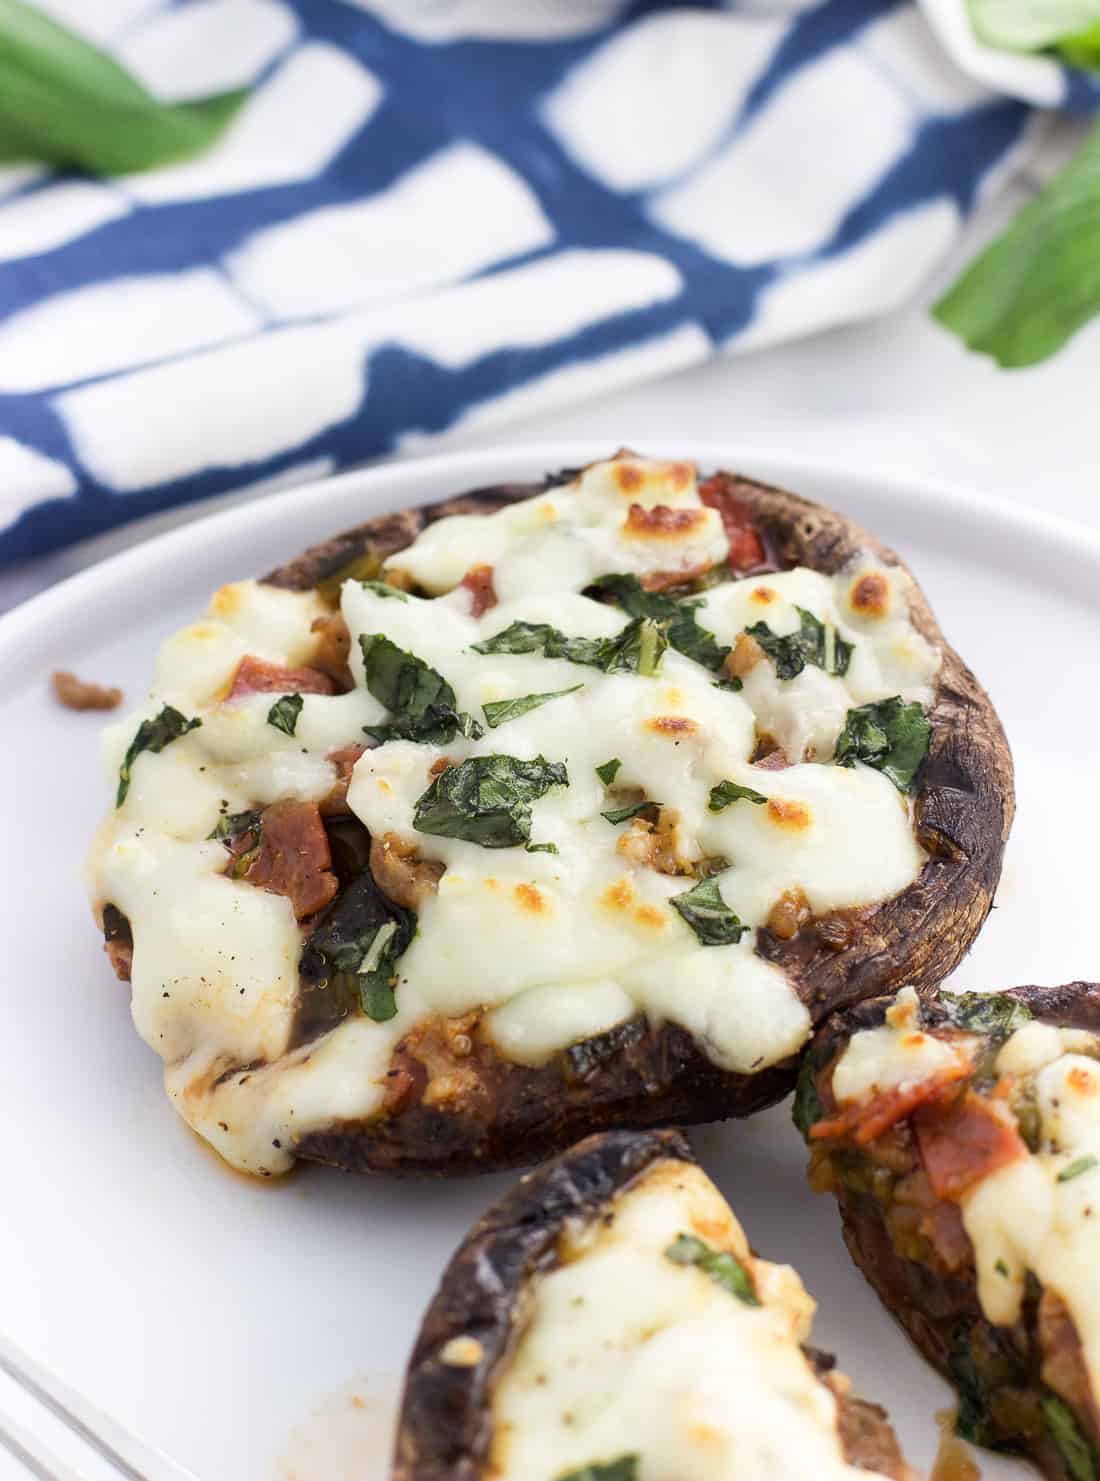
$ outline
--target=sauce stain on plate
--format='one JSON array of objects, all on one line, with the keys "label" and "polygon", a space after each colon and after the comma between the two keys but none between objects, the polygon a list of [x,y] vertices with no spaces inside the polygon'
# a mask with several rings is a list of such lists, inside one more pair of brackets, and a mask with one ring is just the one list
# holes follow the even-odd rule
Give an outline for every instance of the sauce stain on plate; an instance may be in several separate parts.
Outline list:
[{"label": "sauce stain on plate", "polygon": [[957,1407],[937,1412],[935,1417],[940,1430],[940,1441],[930,1481],[981,1481],[981,1472],[969,1448],[955,1433]]},{"label": "sauce stain on plate", "polygon": [[274,1481],[382,1481],[389,1475],[402,1379],[391,1373],[361,1374],[342,1389],[317,1401],[309,1417],[291,1431],[284,1450],[274,1466]]}]

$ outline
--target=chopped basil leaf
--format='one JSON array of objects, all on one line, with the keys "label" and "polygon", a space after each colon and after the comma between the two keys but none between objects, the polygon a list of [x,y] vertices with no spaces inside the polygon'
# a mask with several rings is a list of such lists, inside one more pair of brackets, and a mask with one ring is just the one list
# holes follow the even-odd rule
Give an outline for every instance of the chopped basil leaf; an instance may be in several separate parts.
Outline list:
[{"label": "chopped basil leaf", "polygon": [[382,895],[369,872],[363,871],[323,913],[305,945],[299,966],[304,991],[310,995],[321,991],[338,999],[345,994],[356,1000],[364,1013],[375,1021],[388,1021],[397,1011],[394,988],[397,961],[410,944],[416,929],[416,914],[397,906]]},{"label": "chopped basil leaf", "polygon": [[605,784],[611,786],[622,764],[620,759],[614,758],[595,768],[596,773]]},{"label": "chopped basil leaf", "polygon": [[656,672],[668,641],[661,627],[650,619],[640,617],[634,619],[615,636],[600,638],[569,637],[547,624],[516,621],[496,635],[473,646],[473,651],[482,654],[524,654],[540,652],[547,658],[557,658],[600,669],[605,673],[634,672],[649,676]]},{"label": "chopped basil leaf", "polygon": [[388,724],[364,727],[365,732],[380,743],[394,738],[446,745],[458,735],[476,739],[485,733],[479,723],[468,715],[457,712],[454,690],[442,676],[417,656],[400,648],[383,634],[363,634],[359,639],[368,691],[395,717]]},{"label": "chopped basil leaf", "polygon": [[1004,1278],[1008,1278],[1010,1275],[1009,1267],[1003,1258],[998,1258],[994,1264],[994,1268],[995,1272]]},{"label": "chopped basil leaf", "polygon": [[959,1397],[955,1428],[958,1435],[974,1444],[996,1449],[1003,1439],[993,1419],[991,1409],[991,1397],[973,1354],[971,1340],[971,1327],[961,1322],[956,1329],[948,1363],[950,1377]]},{"label": "chopped basil leaf", "polygon": [[837,744],[834,759],[838,765],[852,767],[857,759],[882,772],[903,792],[909,790],[928,750],[931,727],[919,704],[895,697],[849,710]]},{"label": "chopped basil leaf", "polygon": [[528,842],[524,847],[526,852],[531,853],[543,852],[556,855],[560,852],[556,844],[552,842],[532,843]]},{"label": "chopped basil leaf", "polygon": [[1050,1434],[1065,1464],[1067,1475],[1074,1481],[1096,1481],[1097,1473],[1095,1458],[1092,1448],[1082,1432],[1071,1410],[1062,1400],[1052,1395],[1046,1395],[1040,1399],[1040,1405]]},{"label": "chopped basil leaf", "polygon": [[486,848],[502,848],[524,844],[530,840],[531,802],[543,796],[551,787],[569,785],[565,765],[546,761],[542,756],[528,762],[505,754],[472,757],[440,774],[416,803],[413,826],[422,833],[461,839]]},{"label": "chopped basil leaf", "polygon": [[556,1481],[637,1481],[637,1470],[639,1459],[638,1454],[625,1454],[610,1462],[593,1462],[581,1468],[559,1476]]},{"label": "chopped basil leaf", "polygon": [[614,826],[644,812],[648,809],[657,809],[661,804],[646,800],[618,809],[602,812],[601,816]]},{"label": "chopped basil leaf", "polygon": [[940,997],[947,1009],[954,1025],[969,1031],[997,1038],[1007,1038],[1033,1018],[1026,1005],[1005,994],[986,994],[978,993],[956,994],[940,989]]},{"label": "chopped basil leaf", "polygon": [[500,725],[523,715],[555,698],[576,692],[585,686],[576,685],[566,689],[504,700],[487,702],[483,707],[486,720],[490,728],[496,728]]},{"label": "chopped basil leaf", "polygon": [[720,812],[737,800],[746,800],[758,805],[766,803],[767,797],[748,787],[729,780],[724,780],[710,790],[708,808],[712,812]]},{"label": "chopped basil leaf", "polygon": [[732,1254],[716,1251],[694,1235],[680,1234],[674,1243],[664,1251],[666,1257],[677,1264],[696,1266],[723,1288],[747,1305],[756,1307],[761,1305],[749,1274],[741,1262]]},{"label": "chopped basil leaf", "polygon": [[711,877],[700,882],[687,892],[672,897],[669,902],[692,929],[703,946],[716,946],[737,943],[748,927],[742,924],[736,914],[728,907],[721,894],[717,878]]},{"label": "chopped basil leaf", "polygon": [[646,617],[664,624],[669,645],[710,670],[719,670],[731,649],[718,643],[712,633],[698,625],[696,615],[700,601],[678,601],[664,594],[646,591],[636,576],[629,574],[610,574],[600,578],[592,585],[611,594],[618,606],[633,618]]},{"label": "chopped basil leaf", "polygon": [[297,722],[304,704],[303,696],[298,693],[284,695],[272,705],[267,714],[267,723],[289,736],[294,736]]},{"label": "chopped basil leaf", "polygon": [[189,719],[167,703],[156,717],[141,722],[128,748],[120,767],[119,780],[116,796],[116,807],[122,805],[129,791],[134,761],[141,753],[147,751],[159,754],[168,744],[200,726],[202,722],[197,718]]},{"label": "chopped basil leaf", "polygon": [[743,682],[741,678],[735,677],[727,679],[715,681],[712,687],[731,692],[740,692],[743,688]]},{"label": "chopped basil leaf", "polygon": [[816,616],[804,608],[796,606],[800,621],[799,631],[779,637],[762,620],[745,629],[773,662],[779,679],[788,680],[795,678],[810,663],[835,676],[846,675],[854,646],[842,639],[831,625],[822,624]]},{"label": "chopped basil leaf", "polygon": [[234,838],[250,832],[258,832],[261,824],[262,813],[259,809],[223,816],[209,835],[208,840],[224,840]]},{"label": "chopped basil leaf", "polygon": [[1089,1171],[1097,1166],[1098,1160],[1096,1156],[1091,1154],[1087,1154],[1077,1158],[1058,1172],[1057,1181],[1061,1183],[1068,1182]]},{"label": "chopped basil leaf", "polygon": [[384,599],[396,599],[406,603],[409,599],[407,593],[382,581],[367,579],[358,582],[362,588]]}]

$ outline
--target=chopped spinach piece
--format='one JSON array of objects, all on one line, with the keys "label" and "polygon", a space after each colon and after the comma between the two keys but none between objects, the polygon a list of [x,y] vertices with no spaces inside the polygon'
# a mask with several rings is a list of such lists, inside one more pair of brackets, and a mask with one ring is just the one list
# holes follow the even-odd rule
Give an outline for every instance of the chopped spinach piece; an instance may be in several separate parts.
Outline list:
[{"label": "chopped spinach piece", "polygon": [[560,852],[556,844],[552,842],[532,843],[524,844],[525,852],[532,853],[544,852],[549,854],[558,855]]},{"label": "chopped spinach piece", "polygon": [[742,1263],[732,1254],[715,1251],[702,1240],[695,1236],[681,1233],[672,1245],[664,1251],[666,1257],[678,1264],[696,1266],[723,1288],[747,1305],[756,1307],[761,1305],[750,1276]]},{"label": "chopped spinach piece", "polygon": [[803,1057],[799,1070],[792,1107],[792,1120],[805,1140],[809,1140],[810,1129],[824,1115],[824,1108],[817,1090],[817,1075],[822,1066],[822,1058],[819,1050],[810,1049]]},{"label": "chopped spinach piece", "polygon": [[384,599],[396,599],[406,603],[409,599],[407,593],[384,582],[376,580],[365,579],[358,582],[363,588]]},{"label": "chopped spinach piece", "polygon": [[530,840],[531,802],[543,796],[551,787],[569,785],[566,767],[561,763],[550,763],[540,756],[530,762],[503,754],[473,757],[441,773],[416,803],[413,826],[422,833],[461,839],[488,848],[504,848],[526,843]]},{"label": "chopped spinach piece", "polygon": [[556,1481],[637,1481],[637,1470],[639,1459],[638,1454],[626,1454],[607,1462],[593,1462],[581,1468],[559,1476]]},{"label": "chopped spinach piece", "polygon": [[601,812],[601,816],[611,824],[615,825],[632,818],[650,809],[657,809],[661,804],[646,800],[638,803],[613,810]]},{"label": "chopped spinach piece", "polygon": [[1000,1039],[1006,1039],[1033,1018],[1026,1005],[1004,994],[983,994],[979,993],[957,994],[941,989],[940,996],[955,1026],[976,1033]]},{"label": "chopped spinach piece", "polygon": [[394,988],[397,961],[410,944],[416,929],[416,915],[384,898],[368,871],[362,874],[322,913],[303,950],[299,969],[305,993],[324,992],[338,1002],[350,994],[368,1017],[380,1022],[393,1018],[397,1010]]},{"label": "chopped spinach piece", "polygon": [[614,758],[595,768],[596,773],[605,784],[609,786],[613,783],[616,776],[621,767],[622,763],[620,759]]},{"label": "chopped spinach piece", "polygon": [[669,902],[689,925],[703,946],[716,946],[737,943],[748,928],[741,923],[737,915],[728,907],[721,894],[717,878],[711,877],[700,882],[686,892],[671,898]]},{"label": "chopped spinach piece", "polygon": [[490,728],[496,728],[500,725],[523,715],[541,706],[555,698],[574,693],[583,688],[583,685],[576,685],[562,690],[536,694],[504,700],[487,702],[483,707],[486,720]]},{"label": "chopped spinach piece", "polygon": [[919,704],[895,697],[850,709],[837,743],[834,759],[838,765],[851,767],[859,760],[884,773],[902,793],[909,790],[928,750],[931,727]]},{"label": "chopped spinach piece", "polygon": [[261,810],[251,810],[236,814],[226,815],[220,818],[216,826],[208,836],[208,840],[225,840],[234,838],[250,832],[259,832],[262,815]]},{"label": "chopped spinach piece", "polygon": [[299,693],[291,693],[283,696],[272,705],[267,714],[267,723],[289,736],[294,736],[297,722],[304,704],[303,696]]},{"label": "chopped spinach piece", "polygon": [[714,681],[713,686],[718,689],[731,692],[740,692],[743,688],[743,682],[741,678],[736,676],[728,679]]},{"label": "chopped spinach piece", "polygon": [[380,743],[395,738],[427,743],[448,744],[458,735],[477,739],[484,733],[479,723],[468,715],[457,712],[455,694],[449,683],[435,670],[417,656],[400,648],[383,634],[363,634],[359,639],[368,691],[395,717],[388,724],[364,727],[365,732]]},{"label": "chopped spinach piece", "polygon": [[1092,1448],[1082,1432],[1071,1410],[1062,1400],[1052,1395],[1047,1395],[1040,1399],[1040,1406],[1050,1434],[1065,1464],[1068,1475],[1074,1481],[1096,1481],[1097,1474],[1096,1463]]},{"label": "chopped spinach piece", "polygon": [[201,726],[201,720],[197,718],[189,719],[172,706],[166,704],[156,717],[141,722],[127,750],[120,767],[119,780],[116,796],[116,807],[121,806],[127,796],[131,781],[133,764],[138,756],[145,751],[158,753],[174,740]]},{"label": "chopped spinach piece", "polygon": [[648,676],[656,673],[668,641],[661,626],[651,619],[638,616],[614,636],[598,638],[569,637],[548,624],[516,621],[496,635],[473,646],[473,651],[482,654],[524,654],[540,652],[547,658],[558,658],[599,669],[606,673],[633,672]]},{"label": "chopped spinach piece", "polygon": [[767,797],[748,787],[729,780],[724,780],[710,790],[708,808],[712,812],[720,812],[737,800],[746,800],[758,805],[767,803]]},{"label": "chopped spinach piece", "polygon": [[1057,1181],[1061,1183],[1068,1182],[1089,1171],[1097,1166],[1098,1160],[1096,1156],[1091,1154],[1087,1154],[1077,1158],[1058,1172]]},{"label": "chopped spinach piece", "polygon": [[719,644],[712,633],[697,624],[696,609],[702,604],[698,601],[678,601],[662,593],[647,592],[636,576],[629,574],[610,574],[600,578],[593,584],[597,589],[608,592],[620,608],[633,618],[646,617],[665,624],[669,645],[713,672],[721,668],[730,651],[729,647]]},{"label": "chopped spinach piece", "polygon": [[804,608],[796,606],[800,621],[798,632],[782,636],[776,635],[762,620],[745,629],[773,662],[780,680],[794,679],[810,663],[835,676],[846,675],[854,646],[842,639],[831,624],[824,624],[813,614]]},{"label": "chopped spinach piece", "polygon": [[[972,1336],[980,1337],[980,1330],[975,1332],[972,1325],[963,1322],[957,1327],[948,1360],[949,1375],[958,1395],[958,1405],[955,1428],[957,1434],[972,1443],[992,1449],[1014,1448],[994,1421],[991,1404],[991,1386],[983,1377],[976,1358]],[[988,1363],[990,1355],[986,1354],[982,1360]]]}]

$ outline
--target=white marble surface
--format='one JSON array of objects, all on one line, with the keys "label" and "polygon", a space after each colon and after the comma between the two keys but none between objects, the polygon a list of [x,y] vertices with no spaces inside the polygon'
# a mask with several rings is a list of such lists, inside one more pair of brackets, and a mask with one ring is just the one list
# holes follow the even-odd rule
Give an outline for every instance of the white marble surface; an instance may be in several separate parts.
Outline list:
[{"label": "white marble surface", "polygon": [[[1007,220],[1073,147],[1079,132],[1065,124],[1053,127],[1035,165],[1012,181],[979,216],[966,240],[913,307],[871,323],[830,331],[790,345],[709,363],[693,370],[531,418],[464,433],[462,429],[404,450],[402,457],[449,448],[580,438],[608,450],[625,442],[644,449],[647,439],[702,438],[745,446],[812,454],[867,469],[891,469],[970,486],[1095,526],[1100,522],[1100,459],[1097,454],[1097,393],[1100,388],[1100,320],[1085,329],[1054,359],[1030,370],[1005,372],[967,351],[928,317],[927,305],[977,247]],[[231,496],[136,522],[124,529],[40,559],[0,570],[0,611],[113,552],[240,496]]]}]

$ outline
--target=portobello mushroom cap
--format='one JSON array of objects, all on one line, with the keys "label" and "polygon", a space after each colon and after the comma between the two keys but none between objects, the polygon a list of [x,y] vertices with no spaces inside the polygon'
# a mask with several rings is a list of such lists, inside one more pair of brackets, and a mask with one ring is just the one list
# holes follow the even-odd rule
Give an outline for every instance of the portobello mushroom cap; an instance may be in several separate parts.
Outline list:
[{"label": "portobello mushroom cap", "polygon": [[[943,656],[934,684],[930,747],[912,788],[916,837],[929,856],[914,884],[880,904],[837,911],[804,922],[789,940],[763,928],[757,932],[757,952],[786,973],[816,1026],[832,1013],[904,983],[934,984],[950,973],[969,949],[990,908],[1014,811],[1012,762],[1001,724],[979,681],[947,643],[915,580],[909,596],[912,626]],[[750,1074],[719,1070],[690,1033],[670,1022],[655,1025],[640,1017],[535,1069],[502,1059],[489,1040],[474,1037],[474,1055],[462,1061],[487,1090],[464,1107],[431,1107],[416,1101],[396,1113],[311,1132],[296,1141],[295,1155],[355,1170],[452,1173],[531,1162],[598,1128],[689,1124],[750,1114],[783,1099],[797,1078],[797,1055]],[[577,470],[566,470],[539,483],[496,485],[420,509],[380,516],[321,543],[262,578],[269,584],[295,590],[337,591],[342,574],[376,577],[385,561],[412,543],[426,526],[448,515],[492,512],[572,479]],[[737,475],[725,475],[728,486],[763,539],[771,570],[805,566],[831,576],[865,552],[885,565],[908,570],[897,555],[849,519],[792,493]]]},{"label": "portobello mushroom cap", "polygon": [[[531,1317],[531,1284],[559,1266],[563,1237],[582,1247],[586,1231],[611,1220],[615,1198],[635,1187],[657,1165],[667,1162],[698,1166],[682,1133],[669,1131],[611,1132],[591,1136],[522,1178],[481,1217],[452,1258],[426,1314],[408,1364],[396,1440],[391,1481],[486,1481],[498,1472],[491,1466],[494,1397]],[[849,1465],[902,1481],[915,1481],[915,1473],[906,1465],[884,1410],[849,1393],[848,1381],[833,1371],[833,1359],[811,1348],[803,1348],[814,1374],[834,1396],[841,1453]],[[592,1474],[621,1474],[605,1461]]]},{"label": "portobello mushroom cap", "polygon": [[[1061,1295],[1028,1268],[1018,1319],[1000,1325],[989,1319],[980,1300],[975,1251],[959,1217],[951,1216],[946,1246],[910,1217],[892,1218],[894,1206],[907,1203],[924,1211],[929,1184],[915,1119],[926,1104],[935,1117],[975,1095],[1016,1108],[1025,1077],[1000,1075],[991,1068],[995,1053],[1028,1021],[1098,1036],[1094,1055],[1100,1058],[1100,983],[1078,981],[1056,986],[1023,985],[990,995],[941,995],[937,988],[919,992],[919,1024],[925,1034],[975,1034],[980,1041],[972,1072],[944,1086],[926,1103],[913,1085],[904,1115],[860,1147],[850,1135],[821,1136],[811,1161],[811,1184],[836,1195],[847,1249],[885,1307],[926,1359],[959,1392],[958,1432],[976,1444],[1026,1455],[1050,1481],[1076,1481],[1100,1475],[1100,1413],[1085,1364],[1083,1340]],[[820,1030],[805,1057],[795,1105],[795,1120],[808,1137],[837,1108],[830,1090],[834,1069],[855,1035],[882,1027],[895,998],[882,996],[837,1012]],[[997,1154],[988,1140],[953,1131],[953,1146],[996,1167]],[[1095,1159],[1083,1156],[1054,1177],[1058,1184],[1095,1166]],[[1032,1216],[1024,1204],[1012,1209],[1023,1224]],[[1027,1131],[1029,1151],[1035,1152],[1038,1132]],[[1082,1089],[1090,1095],[1100,1088],[1100,1077]]]}]

